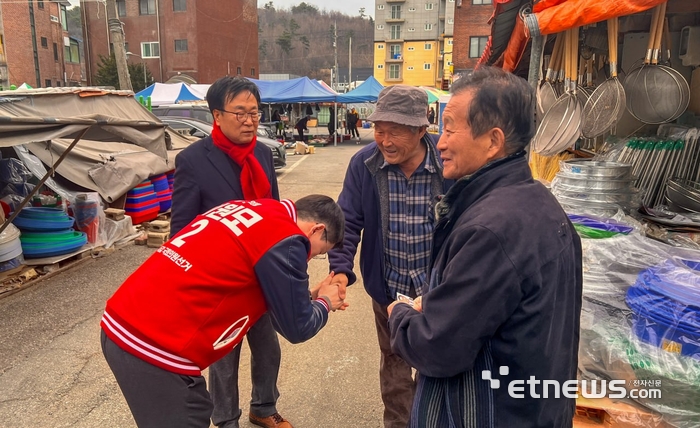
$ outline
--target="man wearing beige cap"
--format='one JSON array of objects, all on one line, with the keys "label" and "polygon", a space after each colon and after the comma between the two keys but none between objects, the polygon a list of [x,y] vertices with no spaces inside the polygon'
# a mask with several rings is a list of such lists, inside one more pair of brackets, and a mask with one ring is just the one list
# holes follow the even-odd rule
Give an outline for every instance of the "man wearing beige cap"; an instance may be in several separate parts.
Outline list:
[{"label": "man wearing beige cap", "polygon": [[391,351],[386,308],[399,294],[415,297],[422,295],[429,263],[436,197],[446,192],[453,181],[443,180],[441,163],[433,139],[426,133],[428,101],[427,94],[421,89],[403,85],[395,85],[384,88],[379,95],[375,112],[367,118],[374,123],[374,142],[358,151],[351,160],[338,201],[346,217],[345,236],[342,249],[329,251],[330,269],[335,272],[334,281],[339,285],[341,298],[345,298],[345,288],[357,280],[353,271],[355,255],[361,240],[360,269],[365,289],[371,297],[381,353],[380,372],[380,385],[384,408],[384,428],[405,428],[408,424],[415,388],[411,367]]}]

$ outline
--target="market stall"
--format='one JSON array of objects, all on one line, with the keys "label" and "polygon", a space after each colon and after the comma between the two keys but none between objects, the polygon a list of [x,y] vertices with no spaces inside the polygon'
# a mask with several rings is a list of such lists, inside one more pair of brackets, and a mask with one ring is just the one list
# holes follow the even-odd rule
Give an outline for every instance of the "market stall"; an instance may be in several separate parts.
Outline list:
[{"label": "market stall", "polygon": [[153,175],[162,174],[172,169],[175,152],[190,143],[177,134],[166,132],[166,126],[137,102],[130,91],[106,91],[94,88],[53,88],[0,92],[0,146],[4,157],[0,161],[1,202],[3,223],[0,229],[0,248],[6,248],[0,259],[0,272],[13,269],[20,265],[34,261],[70,254],[105,243],[115,236],[111,232],[130,233],[131,217],[112,224],[105,218],[103,201],[111,202]]}]

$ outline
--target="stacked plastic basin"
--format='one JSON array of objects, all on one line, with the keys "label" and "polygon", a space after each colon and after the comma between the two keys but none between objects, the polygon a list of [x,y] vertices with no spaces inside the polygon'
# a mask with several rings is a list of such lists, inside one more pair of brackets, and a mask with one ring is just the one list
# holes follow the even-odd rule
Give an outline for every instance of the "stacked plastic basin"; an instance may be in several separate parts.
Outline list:
[{"label": "stacked plastic basin", "polygon": [[169,188],[172,192],[173,188],[174,178],[174,170],[172,170],[166,173],[166,174],[168,182]]},{"label": "stacked plastic basin", "polygon": [[132,218],[132,224],[139,224],[145,221],[153,220],[157,217],[160,210],[160,204],[158,198],[151,180],[146,180],[131,190],[127,192],[127,197],[125,207],[126,214]]},{"label": "stacked plastic basin", "polygon": [[172,201],[172,191],[169,185],[167,175],[165,174],[154,176],[150,178],[152,182],[155,190],[160,207],[159,212],[164,212],[170,209]]},{"label": "stacked plastic basin", "polygon": [[86,233],[73,230],[74,219],[70,217],[60,208],[40,207],[28,207],[23,209],[12,223],[21,230],[20,240],[23,254],[25,258],[36,258],[56,256],[71,253],[83,247],[87,242],[87,237]]},{"label": "stacked plastic basin", "polygon": [[700,360],[700,262],[680,259],[674,259],[644,270],[640,273],[634,285],[627,290],[626,301],[633,314],[632,319],[634,333],[642,340],[670,352],[687,356]]},{"label": "stacked plastic basin", "polygon": [[4,272],[11,269],[18,267],[23,263],[22,256],[22,250],[20,238],[20,230],[12,224],[9,224],[1,234],[0,232],[0,272]]}]

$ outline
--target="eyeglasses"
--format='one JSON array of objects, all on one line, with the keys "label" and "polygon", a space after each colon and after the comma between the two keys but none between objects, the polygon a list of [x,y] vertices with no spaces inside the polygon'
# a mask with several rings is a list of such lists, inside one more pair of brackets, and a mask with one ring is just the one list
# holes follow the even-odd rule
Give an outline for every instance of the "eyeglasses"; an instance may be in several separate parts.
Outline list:
[{"label": "eyeglasses", "polygon": [[262,112],[260,111],[248,113],[242,112],[233,112],[221,109],[217,109],[223,113],[227,113],[235,115],[239,122],[245,123],[249,117],[252,122],[257,122],[261,118]]}]

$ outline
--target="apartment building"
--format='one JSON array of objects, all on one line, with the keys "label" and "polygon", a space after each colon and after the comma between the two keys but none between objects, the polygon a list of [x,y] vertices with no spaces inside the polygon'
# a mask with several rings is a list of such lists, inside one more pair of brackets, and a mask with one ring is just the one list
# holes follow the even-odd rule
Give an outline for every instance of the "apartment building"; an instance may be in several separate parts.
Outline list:
[{"label": "apartment building", "polygon": [[489,22],[494,10],[493,4],[493,0],[457,0],[454,17],[454,39],[458,41],[454,46],[452,55],[454,66],[454,72],[459,73],[470,72],[475,68],[486,46],[489,37],[491,33],[491,26]]},{"label": "apartment building", "polygon": [[375,3],[374,76],[382,85],[402,84],[443,88],[447,88],[451,77],[455,0],[377,0]]},{"label": "apartment building", "polygon": [[[257,78],[259,73],[258,54],[257,1],[251,0],[116,0],[118,17],[123,24],[128,61],[135,64],[144,64],[153,77],[153,81],[162,82],[182,81],[189,83],[211,83],[224,75],[238,75]],[[86,57],[87,73],[90,78],[95,77],[100,63],[100,55],[107,56],[111,48],[105,3],[81,0]]]},{"label": "apartment building", "polygon": [[18,87],[24,83],[36,88],[58,86],[79,86],[85,83],[85,74],[81,65],[80,40],[76,38],[71,38],[68,33],[66,12],[71,3],[67,1],[51,1],[29,0],[21,2],[14,1],[0,2],[0,86],[4,89],[9,89],[13,85]]}]

